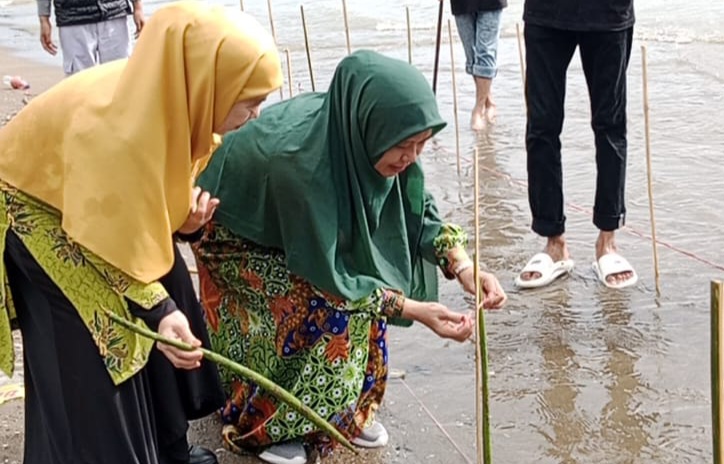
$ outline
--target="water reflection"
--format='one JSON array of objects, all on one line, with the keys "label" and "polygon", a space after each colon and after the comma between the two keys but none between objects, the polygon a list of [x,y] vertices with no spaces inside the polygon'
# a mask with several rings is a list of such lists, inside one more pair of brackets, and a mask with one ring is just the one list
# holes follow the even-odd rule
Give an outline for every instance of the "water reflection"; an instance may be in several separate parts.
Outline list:
[{"label": "water reflection", "polygon": [[603,337],[605,345],[605,352],[608,357],[603,367],[603,374],[606,381],[609,400],[602,409],[601,420],[601,442],[610,445],[613,449],[606,454],[610,456],[620,456],[620,462],[641,462],[642,454],[651,444],[650,426],[660,418],[658,413],[646,413],[639,409],[640,402],[637,398],[646,388],[641,382],[641,375],[636,368],[643,345],[643,335],[631,325],[632,312],[630,292],[608,292],[600,291],[598,295],[604,323]]}]

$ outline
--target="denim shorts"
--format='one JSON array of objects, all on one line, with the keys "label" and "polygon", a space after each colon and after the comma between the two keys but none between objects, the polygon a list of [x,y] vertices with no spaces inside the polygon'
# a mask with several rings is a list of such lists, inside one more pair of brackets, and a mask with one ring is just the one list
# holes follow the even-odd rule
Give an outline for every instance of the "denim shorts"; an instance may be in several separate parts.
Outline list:
[{"label": "denim shorts", "polygon": [[497,53],[501,24],[501,17],[502,9],[497,10],[483,11],[469,14],[456,15],[455,18],[459,35],[464,47],[466,58],[466,72],[475,76],[492,79],[497,75]]}]

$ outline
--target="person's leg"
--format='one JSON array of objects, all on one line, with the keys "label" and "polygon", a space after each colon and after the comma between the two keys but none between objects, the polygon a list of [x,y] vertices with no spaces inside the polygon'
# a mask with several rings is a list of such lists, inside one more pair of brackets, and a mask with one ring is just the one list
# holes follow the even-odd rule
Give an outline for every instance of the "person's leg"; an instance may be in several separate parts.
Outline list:
[{"label": "person's leg", "polygon": [[89,68],[98,64],[97,50],[98,46],[97,35],[95,32],[95,25],[92,24],[88,25],[63,26],[58,28],[59,40],[63,57],[63,65],[66,76],[69,76],[84,69]]},{"label": "person's leg", "polygon": [[67,464],[86,463],[127,464],[131,463],[158,464],[155,426],[145,370],[139,373],[117,386],[113,383],[91,334],[73,306],[40,266],[14,233],[7,232],[5,260],[11,290],[23,339],[26,380],[26,400],[27,410],[24,464]]},{"label": "person's leg", "polygon": [[115,60],[127,58],[131,52],[131,34],[127,17],[124,17],[97,23],[98,45],[98,53],[99,63],[104,63]]},{"label": "person's leg", "polygon": [[471,117],[471,127],[475,130],[480,130],[486,125],[478,106],[479,99],[481,94],[486,96],[490,89],[490,79],[480,79],[475,75],[474,70],[476,55],[476,41],[477,13],[467,14],[455,15],[456,24],[459,36],[463,45],[466,59],[465,69],[467,74],[472,75],[475,83],[476,91],[476,102],[473,109]]},{"label": "person's leg", "polygon": [[[626,211],[624,199],[627,155],[626,120],[626,73],[631,51],[633,30],[631,28],[623,31],[582,33],[580,40],[581,58],[590,96],[592,118],[591,123],[595,136],[597,172],[596,192],[593,221],[600,231],[596,246],[596,260],[600,259],[603,255],[616,252],[616,246],[614,241],[615,231],[624,224]],[[613,284],[625,282],[634,276],[633,271],[625,271],[607,277],[608,282]]]},{"label": "person's leg", "polygon": [[502,9],[489,11],[482,11],[477,14],[476,21],[476,34],[474,50],[475,56],[473,68],[476,84],[476,112],[483,124],[494,121],[496,113],[496,108],[492,98],[491,86],[493,80],[497,73],[497,54],[501,23]]},{"label": "person's leg", "polygon": [[[547,238],[545,252],[556,262],[569,259],[569,255],[563,235],[565,231],[565,222],[562,181],[561,150],[560,136],[564,118],[564,105],[567,68],[577,45],[575,33],[526,24],[524,32],[526,51],[526,86],[527,116],[526,141],[529,203],[533,217],[532,228],[537,234]],[[538,272],[520,274],[522,280],[532,280],[541,277]]]}]

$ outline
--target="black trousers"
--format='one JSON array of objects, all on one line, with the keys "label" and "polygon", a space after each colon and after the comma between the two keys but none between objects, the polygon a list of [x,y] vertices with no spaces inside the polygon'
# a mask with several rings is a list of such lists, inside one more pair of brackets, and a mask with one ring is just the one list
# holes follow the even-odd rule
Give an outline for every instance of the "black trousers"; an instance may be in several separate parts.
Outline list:
[{"label": "black trousers", "polygon": [[565,220],[563,195],[560,134],[563,126],[566,77],[568,67],[575,51],[578,46],[590,98],[591,124],[595,138],[597,175],[593,222],[600,230],[609,231],[616,230],[624,224],[626,211],[624,201],[627,152],[626,125],[626,72],[631,52],[633,28],[612,32],[576,32],[525,24],[527,121],[526,140],[529,202],[533,218],[532,230],[547,238],[565,233]]}]

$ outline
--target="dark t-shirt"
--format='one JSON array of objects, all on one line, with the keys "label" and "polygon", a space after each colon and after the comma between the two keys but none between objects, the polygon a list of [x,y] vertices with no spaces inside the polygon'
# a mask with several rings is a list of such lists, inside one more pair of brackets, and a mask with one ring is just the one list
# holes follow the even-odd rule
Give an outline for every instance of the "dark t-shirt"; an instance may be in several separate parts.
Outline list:
[{"label": "dark t-shirt", "polygon": [[451,9],[453,15],[457,15],[473,13],[480,11],[485,11],[498,10],[507,7],[507,0],[451,0]]},{"label": "dark t-shirt", "polygon": [[535,25],[573,31],[620,31],[633,26],[635,20],[634,13],[633,0],[525,0],[523,20],[527,23]]}]

